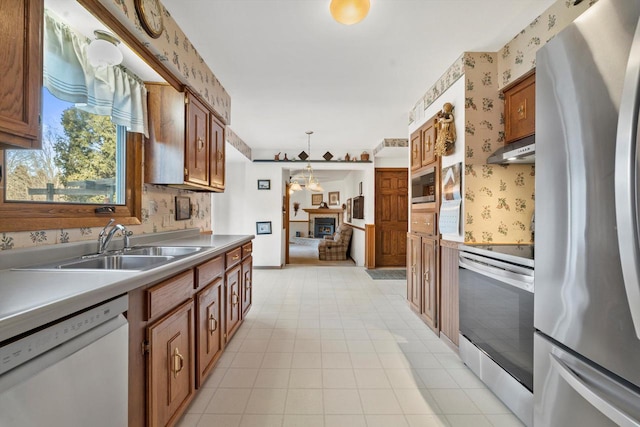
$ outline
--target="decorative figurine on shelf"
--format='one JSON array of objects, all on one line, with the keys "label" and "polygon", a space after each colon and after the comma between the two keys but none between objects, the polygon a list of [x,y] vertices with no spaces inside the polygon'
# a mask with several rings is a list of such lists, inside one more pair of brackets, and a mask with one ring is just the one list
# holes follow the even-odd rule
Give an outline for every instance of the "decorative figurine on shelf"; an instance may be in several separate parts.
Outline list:
[{"label": "decorative figurine on shelf", "polygon": [[279,161],[280,160],[279,155],[280,157],[280,152],[276,154],[275,153],[274,159],[275,161]]},{"label": "decorative figurine on shelf", "polygon": [[350,162],[350,155],[347,153],[345,156],[344,160],[348,162],[349,160]]},{"label": "decorative figurine on shelf", "polygon": [[452,154],[455,148],[455,142],[457,137],[455,127],[453,111],[454,107],[451,103],[445,103],[442,111],[438,112],[437,117],[438,122],[437,125],[437,136],[434,150],[436,155],[443,156]]},{"label": "decorative figurine on shelf", "polygon": [[284,157],[284,161],[288,161],[289,160],[287,156],[287,153],[285,153]]},{"label": "decorative figurine on shelf", "polygon": [[369,153],[365,151],[361,154],[360,159],[362,161],[369,161]]},{"label": "decorative figurine on shelf", "polygon": [[322,209],[329,208],[326,202],[321,202],[321,203],[319,207],[320,208]]}]

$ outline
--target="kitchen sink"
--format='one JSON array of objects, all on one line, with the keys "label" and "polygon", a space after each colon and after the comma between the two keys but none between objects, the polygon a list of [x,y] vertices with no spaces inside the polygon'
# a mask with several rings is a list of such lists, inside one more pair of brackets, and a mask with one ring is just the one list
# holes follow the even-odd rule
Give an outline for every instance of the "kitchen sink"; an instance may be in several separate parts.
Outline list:
[{"label": "kitchen sink", "polygon": [[190,247],[168,246],[150,246],[148,247],[135,247],[131,249],[126,251],[127,256],[128,255],[161,256],[183,256],[195,253],[203,249],[200,247]]},{"label": "kitchen sink", "polygon": [[156,256],[134,255],[125,254],[127,255],[110,255],[91,258],[81,260],[67,263],[60,264],[55,268],[64,269],[84,269],[107,270],[145,270],[173,260],[174,256]]}]

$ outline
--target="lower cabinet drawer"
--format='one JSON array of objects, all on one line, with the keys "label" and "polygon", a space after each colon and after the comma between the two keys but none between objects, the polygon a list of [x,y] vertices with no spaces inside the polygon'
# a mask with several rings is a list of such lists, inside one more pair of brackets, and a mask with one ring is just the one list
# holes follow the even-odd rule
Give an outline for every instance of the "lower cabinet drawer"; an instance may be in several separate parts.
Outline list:
[{"label": "lower cabinet drawer", "polygon": [[223,256],[219,256],[196,267],[196,275],[195,284],[196,288],[200,288],[205,286],[218,277],[223,277],[225,269],[224,264],[224,260]]},{"label": "lower cabinet drawer", "polygon": [[238,248],[232,250],[226,253],[226,268],[228,269],[239,263],[241,259],[242,248],[238,246]]},{"label": "lower cabinet drawer", "polygon": [[190,270],[173,277],[154,286],[147,291],[147,320],[156,317],[177,306],[192,296],[194,284],[193,270]]},{"label": "lower cabinet drawer", "polygon": [[252,254],[252,242],[248,242],[242,246],[242,257],[243,259]]}]

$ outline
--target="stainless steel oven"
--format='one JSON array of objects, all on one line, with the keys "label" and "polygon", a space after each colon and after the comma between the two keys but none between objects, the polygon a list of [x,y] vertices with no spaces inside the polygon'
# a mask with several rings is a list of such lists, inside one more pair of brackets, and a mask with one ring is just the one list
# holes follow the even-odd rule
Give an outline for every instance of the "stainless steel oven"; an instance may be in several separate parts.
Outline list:
[{"label": "stainless steel oven", "polygon": [[533,387],[534,291],[533,247],[528,245],[462,246],[459,257],[460,357],[525,424],[532,425],[533,403]]}]

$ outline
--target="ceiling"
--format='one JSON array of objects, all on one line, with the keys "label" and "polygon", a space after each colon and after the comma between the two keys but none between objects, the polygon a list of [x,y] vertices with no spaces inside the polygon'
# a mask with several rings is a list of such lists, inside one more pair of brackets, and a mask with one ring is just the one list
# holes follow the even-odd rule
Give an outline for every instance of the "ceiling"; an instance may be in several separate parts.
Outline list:
[{"label": "ceiling", "polygon": [[346,152],[359,153],[364,149],[371,150],[385,138],[407,138],[408,110],[464,51],[497,51],[552,4],[555,0],[372,0],[369,15],[359,24],[347,26],[334,22],[329,13],[329,0],[161,0],[229,93],[232,100],[231,127],[254,151],[254,158],[272,158],[267,153],[283,151],[294,155],[307,148],[307,130],[314,130],[311,142],[312,159],[318,159],[329,149],[338,157]]}]

